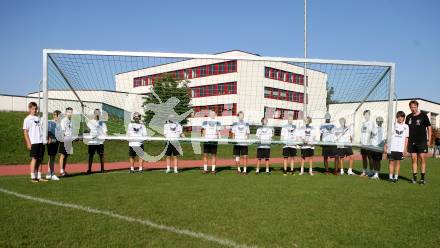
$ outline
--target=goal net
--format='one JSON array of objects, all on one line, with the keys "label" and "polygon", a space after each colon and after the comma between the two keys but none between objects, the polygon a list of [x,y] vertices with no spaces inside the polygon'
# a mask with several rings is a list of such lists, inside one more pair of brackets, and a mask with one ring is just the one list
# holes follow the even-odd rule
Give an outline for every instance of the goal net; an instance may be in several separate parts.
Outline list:
[{"label": "goal net", "polygon": [[[108,129],[106,139],[123,139],[134,113],[139,111],[148,129],[149,137],[160,139],[163,135],[163,124],[171,115],[182,123],[185,131],[196,133],[210,112],[214,112],[223,129],[222,138],[227,140],[229,127],[237,120],[237,113],[242,111],[251,128],[251,137],[255,137],[255,128],[261,125],[261,118],[267,117],[269,126],[273,127],[277,136],[281,127],[286,123],[290,115],[293,119],[293,123],[299,128],[303,127],[305,117],[310,117],[312,121],[311,125],[319,130],[322,124],[329,122],[339,128],[345,120],[344,126],[352,131],[352,139],[345,141],[348,145],[381,149],[383,145],[373,142],[373,135],[380,135],[379,140],[385,140],[390,134],[389,126],[393,123],[394,110],[392,98],[394,93],[394,63],[267,57],[241,51],[231,51],[210,55],[143,52],[88,51],[78,50],[44,50],[43,63],[43,113],[45,129],[53,111],[58,110],[64,113],[66,107],[72,107],[74,115],[73,119],[75,135],[82,137],[88,132],[87,123],[93,116],[96,109],[101,111],[101,120],[105,121]],[[366,141],[364,132],[373,132],[364,128],[367,121],[371,127],[379,128],[380,132],[373,133]],[[317,137],[316,144],[324,144],[329,143]]]}]

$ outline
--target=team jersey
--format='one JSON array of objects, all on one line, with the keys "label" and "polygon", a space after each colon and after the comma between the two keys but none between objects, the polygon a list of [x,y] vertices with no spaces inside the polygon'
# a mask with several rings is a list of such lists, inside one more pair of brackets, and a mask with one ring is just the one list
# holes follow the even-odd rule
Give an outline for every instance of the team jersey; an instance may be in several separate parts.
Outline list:
[{"label": "team jersey", "polygon": [[57,136],[59,136],[60,130],[60,124],[57,122],[53,120],[49,120],[48,123],[48,138],[49,136],[52,140],[52,142],[58,141],[57,140]]},{"label": "team jersey", "polygon": [[[133,122],[131,123],[129,123],[127,130],[127,135],[130,137],[140,137],[147,136],[147,131],[145,125],[141,123],[137,123]],[[143,141],[141,140],[135,141],[137,140],[133,140],[129,141],[129,146],[134,147],[138,147],[142,145]]]},{"label": "team jersey", "polygon": [[87,123],[87,125],[90,130],[90,135],[92,138],[88,141],[88,145],[97,145],[102,144],[104,143],[104,139],[100,139],[97,137],[102,136],[103,136],[107,134],[107,127],[105,122],[100,120],[96,120],[92,119],[94,120],[89,120]]},{"label": "team jersey", "polygon": [[300,147],[303,149],[314,149],[314,146],[310,144],[316,141],[316,131],[314,127],[310,125],[306,125],[301,129],[299,133],[299,137],[301,138],[304,143],[305,144]]},{"label": "team jersey", "polygon": [[258,148],[270,148],[270,144],[274,131],[272,127],[262,126],[263,127],[259,127],[256,132],[256,136],[259,138],[261,143],[259,144]]},{"label": "team jersey", "polygon": [[285,143],[284,147],[292,147],[296,148],[297,146],[296,144],[292,144],[293,142],[297,142],[298,133],[296,125],[292,124],[287,124],[283,126],[281,130],[281,140],[284,141],[285,141]]},{"label": "team jersey", "polygon": [[[249,123],[242,121],[238,121],[240,122],[234,122],[232,125],[231,131],[234,135],[234,139],[237,140],[247,140],[250,133]],[[237,145],[244,146],[249,145],[245,142],[241,143],[237,143]]]},{"label": "team jersey", "polygon": [[204,130],[204,138],[211,139],[217,139],[218,137],[218,132],[220,131],[221,127],[221,123],[215,119],[210,118],[209,120],[203,121],[202,126],[202,127]]},{"label": "team jersey", "polygon": [[335,132],[336,126],[330,123],[325,123],[320,126],[320,131],[322,135],[322,141],[325,142],[334,142],[336,141],[336,137]]},{"label": "team jersey", "polygon": [[411,113],[411,114],[407,115],[405,123],[408,125],[409,129],[409,135],[408,142],[411,143],[415,143],[422,144],[427,143],[428,140],[427,129],[431,125],[430,121],[428,117],[425,113],[419,113],[419,114],[415,116],[415,115]]},{"label": "team jersey", "polygon": [[401,123],[403,124],[398,123],[394,123],[393,128],[393,132],[391,136],[390,147],[388,153],[395,152],[403,152],[405,147],[405,141],[409,136],[409,128],[407,124]]},{"label": "team jersey", "polygon": [[24,119],[23,126],[23,130],[28,130],[28,133],[31,144],[36,144],[43,143],[42,126],[42,122],[39,116],[29,115]]},{"label": "team jersey", "polygon": [[61,130],[60,141],[64,142],[65,140],[69,140],[73,139],[73,124],[72,120],[66,117],[61,120],[60,129]]},{"label": "team jersey", "polygon": [[172,139],[174,139],[179,138],[182,133],[182,126],[178,123],[173,122],[169,122],[164,125],[164,134],[165,138]]},{"label": "team jersey", "polygon": [[344,143],[351,143],[352,137],[352,129],[349,127],[338,127],[340,128],[336,128],[335,133],[337,138],[337,142]]},{"label": "team jersey", "polygon": [[361,132],[361,144],[364,145],[371,145],[371,137],[374,126],[374,123],[371,121],[366,121],[362,123]]},{"label": "team jersey", "polygon": [[383,146],[384,144],[385,139],[384,135],[384,131],[383,127],[378,127],[380,126],[375,125],[371,134],[371,145],[376,146]]}]

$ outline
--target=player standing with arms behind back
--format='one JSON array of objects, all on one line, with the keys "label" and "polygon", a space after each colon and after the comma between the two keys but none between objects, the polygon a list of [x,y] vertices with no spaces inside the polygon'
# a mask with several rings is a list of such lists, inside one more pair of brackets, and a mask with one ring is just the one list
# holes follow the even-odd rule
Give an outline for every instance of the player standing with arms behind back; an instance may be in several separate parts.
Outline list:
[{"label": "player standing with arms behind back", "polygon": [[[220,136],[221,123],[215,118],[216,116],[215,112],[210,111],[208,120],[202,122],[202,136],[206,139],[214,139],[212,140],[218,139],[221,135]],[[216,173],[215,166],[216,168],[216,159],[218,142],[213,141],[211,142],[205,142],[203,146],[203,164],[204,162],[203,172],[204,174],[208,173],[208,155],[211,155],[211,161],[212,169],[211,173],[214,174]]]},{"label": "player standing with arms behind back", "polygon": [[290,172],[293,176],[294,174],[294,158],[297,154],[297,144],[293,144],[297,141],[297,129],[296,125],[293,124],[293,115],[289,115],[288,118],[288,123],[282,127],[281,132],[281,140],[285,142],[285,144],[283,147],[283,173],[286,177],[288,170],[287,172],[287,168],[288,160],[290,160]]},{"label": "player standing with arms behind back", "polygon": [[[353,151],[351,146],[346,146],[344,147],[339,147],[337,148],[339,156],[339,160],[340,174],[344,175],[344,168],[343,164],[345,159],[349,159],[349,168],[347,172],[348,175],[355,175],[355,174],[352,170],[354,161],[353,156]],[[352,143],[352,130],[351,128],[346,126],[346,120],[345,118],[341,118],[339,119],[340,127],[336,129],[337,142],[344,143]]]},{"label": "player standing with arms behind back", "polygon": [[60,131],[59,130],[60,126],[59,122],[59,118],[61,114],[61,111],[57,110],[55,110],[52,115],[53,119],[48,121],[48,135],[47,152],[49,157],[48,164],[48,174],[46,175],[46,179],[51,180],[58,181],[59,179],[56,175],[54,169],[55,159],[58,152],[59,147],[59,143],[56,137],[58,136]]},{"label": "player standing with arms behind back", "polygon": [[418,165],[419,160],[421,164],[421,177],[420,184],[425,184],[426,162],[426,154],[428,151],[428,145],[432,136],[432,129],[431,124],[427,115],[419,111],[418,107],[419,103],[413,99],[409,104],[411,112],[406,118],[405,122],[409,127],[408,151],[411,155],[412,161],[413,176],[412,183],[417,183]]},{"label": "player standing with arms behind back", "polygon": [[[143,171],[143,157],[144,147],[143,140],[129,140],[129,152],[130,172],[135,173],[134,166],[136,156],[138,156],[138,162],[139,166],[138,171],[141,172]],[[128,125],[127,130],[127,135],[130,137],[143,137],[147,136],[147,131],[145,125],[141,121],[141,115],[137,112],[133,112],[133,121]]]},{"label": "player standing with arms behind back", "polygon": [[[234,122],[231,129],[232,137],[234,140],[239,141],[243,141],[247,140],[250,133],[250,129],[248,123],[244,121],[244,113],[241,111],[239,111],[238,116],[238,122]],[[244,161],[243,162],[243,175],[247,175],[248,153],[248,144],[245,142],[242,143],[238,142],[233,146],[233,156],[235,156],[235,160],[237,168],[237,173],[241,173],[242,172],[240,168],[240,157],[242,156]]]},{"label": "player standing with arms behind back", "polygon": [[38,115],[38,105],[34,102],[30,102],[28,105],[28,109],[29,115],[24,119],[23,124],[23,132],[26,146],[30,153],[31,160],[30,165],[30,172],[31,182],[47,181],[41,179],[41,172],[39,172],[39,168],[43,159],[44,155],[43,135],[42,130],[42,123],[40,118]]},{"label": "player standing with arms behind back", "polygon": [[65,117],[61,120],[60,127],[60,141],[59,150],[60,156],[59,160],[60,168],[60,174],[61,176],[65,176],[67,175],[66,171],[67,157],[73,153],[73,142],[74,138],[73,135],[74,125],[72,120],[73,110],[71,107],[67,107],[65,111]]},{"label": "player standing with arms behind back", "polygon": [[92,139],[88,141],[88,167],[87,174],[90,174],[92,171],[92,166],[94,154],[97,153],[99,156],[101,166],[100,171],[102,174],[104,171],[104,140],[99,138],[99,136],[107,136],[107,127],[105,122],[101,120],[101,111],[98,109],[94,109],[94,119],[87,121],[87,125],[90,130],[90,134],[92,137]]},{"label": "player standing with arms behind back", "polygon": [[182,149],[178,140],[176,140],[180,137],[184,138],[183,129],[180,123],[177,122],[174,115],[170,115],[168,120],[164,127],[164,135],[167,140],[166,145],[166,153],[165,151],[166,159],[166,167],[167,165],[166,173],[170,173],[170,168],[171,160],[170,162],[171,156],[173,159],[174,169],[174,173],[178,173],[178,156],[182,154]]},{"label": "player standing with arms behind back", "polygon": [[303,175],[304,171],[304,166],[305,162],[309,162],[309,173],[312,177],[313,175],[313,165],[314,147],[312,143],[316,141],[316,136],[317,136],[315,128],[311,125],[312,121],[311,117],[306,117],[305,121],[304,119],[305,124],[300,133],[300,139],[302,140],[303,144],[301,147],[301,170],[299,175]]},{"label": "player standing with arms behind back", "polygon": [[392,133],[390,142],[385,145],[385,151],[389,160],[389,182],[397,182],[400,168],[400,161],[403,160],[403,157],[406,153],[408,142],[409,129],[408,125],[404,123],[405,119],[405,113],[402,111],[398,111],[396,114],[396,121],[393,125]]},{"label": "player standing with arms behind back", "polygon": [[260,141],[260,143],[257,148],[257,163],[256,174],[258,174],[260,169],[261,160],[263,159],[265,160],[266,172],[268,174],[270,174],[270,167],[269,163],[270,155],[270,143],[272,139],[274,132],[273,133],[273,128],[267,126],[268,122],[267,117],[262,117],[261,122],[262,126],[257,129],[256,134]]}]

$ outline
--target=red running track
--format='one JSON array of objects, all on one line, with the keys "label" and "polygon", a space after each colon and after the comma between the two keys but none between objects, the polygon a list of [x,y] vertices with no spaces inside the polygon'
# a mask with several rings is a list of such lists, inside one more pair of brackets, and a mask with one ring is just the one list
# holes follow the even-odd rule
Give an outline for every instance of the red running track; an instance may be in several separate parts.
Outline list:
[{"label": "red running track", "polygon": [[[15,175],[27,175],[29,172],[29,165],[0,165],[0,176]],[[105,163],[105,170],[107,171],[127,169],[127,171],[130,167],[128,160],[127,162],[111,162]],[[85,172],[88,167],[86,163],[78,163],[74,164],[67,164],[66,169],[66,173],[72,173]],[[204,166],[201,160],[179,160],[179,168],[199,168]],[[166,168],[166,161],[158,161],[156,162],[144,162],[144,170],[153,169],[162,169]],[[216,166],[222,167],[223,166],[235,166],[235,161],[232,159],[218,159]],[[271,164],[280,164],[283,162],[283,158],[270,158]],[[314,162],[322,162],[323,158],[321,155],[313,157]],[[94,163],[92,170],[95,171],[99,171],[100,167],[99,163]],[[258,159],[249,159],[249,165],[255,165]],[[42,172],[44,175],[47,171],[47,164],[43,164]],[[355,160],[361,160],[361,156],[357,154],[353,156]],[[55,164],[55,172],[59,172],[59,166]],[[297,164],[300,160],[297,156],[294,160]],[[137,163],[134,164],[137,166]]]}]

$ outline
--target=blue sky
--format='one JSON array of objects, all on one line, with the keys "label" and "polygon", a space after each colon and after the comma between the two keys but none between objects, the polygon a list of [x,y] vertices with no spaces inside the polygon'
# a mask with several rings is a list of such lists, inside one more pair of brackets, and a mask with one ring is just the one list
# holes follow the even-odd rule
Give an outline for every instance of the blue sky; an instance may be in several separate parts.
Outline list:
[{"label": "blue sky", "polygon": [[[42,78],[42,48],[114,50],[213,53],[236,49],[248,51],[266,56],[303,57],[303,0],[243,1],[234,0],[211,1],[145,1],[82,1],[0,1],[0,93],[22,95],[38,89],[37,82]],[[397,95],[402,98],[420,97],[440,102],[439,78],[440,66],[440,1],[432,0],[371,0],[367,1],[341,0],[309,0],[309,58],[388,61],[397,63]]]}]

